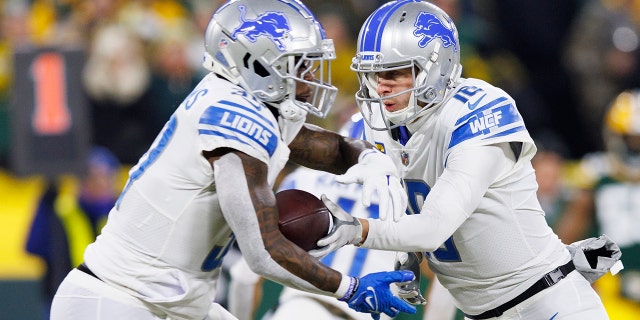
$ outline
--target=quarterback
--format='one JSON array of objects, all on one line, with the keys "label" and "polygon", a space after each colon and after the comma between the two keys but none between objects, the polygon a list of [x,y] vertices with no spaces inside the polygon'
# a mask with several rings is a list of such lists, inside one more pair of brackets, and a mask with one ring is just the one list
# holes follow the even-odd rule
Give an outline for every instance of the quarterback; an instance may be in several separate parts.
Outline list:
[{"label": "quarterback", "polygon": [[205,67],[211,70],[176,110],[149,149],[129,172],[129,178],[100,235],[85,251],[83,263],[70,272],[58,289],[51,310],[51,319],[236,319],[213,300],[222,260],[235,240],[251,269],[262,276],[292,287],[337,298],[357,311],[370,313],[375,320],[383,313],[394,316],[401,312],[415,312],[415,308],[391,293],[389,284],[415,279],[411,272],[395,271],[352,277],[327,267],[283,237],[277,226],[278,216],[273,188],[276,177],[289,159],[299,164],[341,175],[341,182],[361,182],[364,189],[384,199],[385,207],[404,211],[406,201],[393,162],[368,143],[305,124],[306,113],[324,117],[333,103],[337,89],[329,83],[330,61],[335,58],[332,42],[309,10],[297,0],[239,0],[226,2],[212,15],[205,36]]},{"label": "quarterback", "polygon": [[324,247],[313,252],[317,257],[345,244],[353,244],[368,248],[416,252],[428,260],[429,265],[467,319],[609,319],[600,299],[587,280],[576,269],[570,252],[548,225],[536,196],[537,184],[530,160],[537,150],[513,99],[504,91],[480,80],[461,78],[460,47],[456,28],[449,16],[435,5],[417,0],[390,1],[372,13],[363,25],[358,38],[358,48],[351,67],[360,78],[361,88],[356,97],[367,125],[366,138],[395,161],[409,197],[408,213],[387,220],[351,218],[329,200],[324,201],[334,214],[336,228],[317,244]]}]

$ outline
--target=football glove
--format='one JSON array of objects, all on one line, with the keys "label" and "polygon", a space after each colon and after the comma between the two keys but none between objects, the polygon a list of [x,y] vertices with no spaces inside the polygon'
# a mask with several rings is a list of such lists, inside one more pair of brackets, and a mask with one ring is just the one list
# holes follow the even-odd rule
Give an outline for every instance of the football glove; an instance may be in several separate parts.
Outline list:
[{"label": "football glove", "polygon": [[415,275],[414,279],[408,282],[397,284],[398,290],[398,296],[409,303],[415,305],[426,305],[426,300],[422,295],[420,291],[420,262],[421,260],[415,252],[397,252],[394,270],[406,270],[410,271]]},{"label": "football glove", "polygon": [[356,280],[357,283],[352,291],[347,293],[345,297],[339,300],[346,301],[351,308],[359,312],[370,313],[373,319],[380,320],[380,314],[384,313],[393,318],[397,316],[400,312],[404,312],[413,314],[416,313],[416,308],[403,300],[393,295],[390,289],[390,284],[396,282],[406,282],[416,278],[410,271],[395,271],[391,272],[381,272],[369,274]]},{"label": "football glove", "polygon": [[618,245],[605,234],[600,236],[578,241],[566,246],[570,253],[574,264],[577,271],[585,277],[591,284],[608,272],[610,272],[614,275],[623,268],[622,262],[620,261],[622,253]]},{"label": "football glove", "polygon": [[396,167],[391,158],[376,149],[370,149],[362,152],[359,156],[358,163],[349,168],[345,174],[336,176],[335,181],[342,183],[358,183],[363,185],[362,192],[362,202],[366,207],[370,206],[373,193],[377,192],[379,197],[380,213],[381,220],[386,220],[389,211],[393,211],[393,220],[398,221],[404,215],[407,205],[407,195],[400,182]]},{"label": "football glove", "polygon": [[362,240],[362,226],[358,219],[350,215],[346,212],[338,205],[333,202],[323,194],[320,198],[332,215],[332,228],[328,235],[318,241],[317,244],[318,249],[309,250],[309,254],[320,259],[333,251],[345,245],[350,244],[359,245]]}]

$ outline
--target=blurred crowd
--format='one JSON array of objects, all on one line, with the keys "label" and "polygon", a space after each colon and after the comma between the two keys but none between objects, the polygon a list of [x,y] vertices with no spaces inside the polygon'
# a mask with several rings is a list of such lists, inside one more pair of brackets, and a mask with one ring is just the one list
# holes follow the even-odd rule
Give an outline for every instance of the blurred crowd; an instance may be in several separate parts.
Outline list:
[{"label": "blurred crowd", "polygon": [[[27,70],[13,70],[12,53],[35,47],[74,47],[86,52],[81,83],[72,84],[88,98],[91,118],[92,143],[110,148],[126,164],[134,163],[147,147],[168,117],[205,71],[201,66],[204,30],[213,11],[222,0],[5,0],[0,8],[0,132],[4,138],[10,135],[8,127],[13,74]],[[436,4],[448,11],[458,25],[462,45],[463,75],[485,79],[503,88],[515,98],[531,132],[560,141],[571,159],[603,148],[600,126],[606,106],[618,92],[640,85],[640,0],[511,1],[499,4],[494,0],[434,0]],[[345,115],[354,111],[352,97],[358,83],[349,68],[359,28],[365,17],[384,0],[305,1],[325,25],[328,36],[334,39],[338,58],[334,65],[333,80],[340,90],[341,96],[329,119],[320,122],[328,127],[337,128]],[[10,139],[2,138],[0,142],[0,163],[5,165]]]},{"label": "blurred crowd", "polygon": [[[553,226],[579,189],[584,187],[582,173],[574,174],[582,158],[599,151],[607,151],[603,131],[608,107],[621,92],[640,87],[640,0],[510,0],[433,0],[454,19],[459,30],[463,76],[484,79],[504,89],[514,98],[540,150],[534,161],[540,183],[539,196]],[[90,118],[91,144],[106,147],[125,166],[133,165],[146,150],[173,111],[206,72],[201,66],[205,29],[212,12],[224,1],[216,0],[3,0],[0,9],[0,168],[7,170],[11,148],[10,112],[13,90],[14,75],[28,70],[14,70],[13,53],[44,47],[81,49],[85,54],[81,83],[69,84],[87,98]],[[327,120],[308,119],[331,129],[336,129],[357,110],[353,96],[359,84],[349,66],[355,50],[357,34],[364,19],[385,0],[303,0],[317,14],[329,37],[333,38],[338,58],[333,65],[332,81],[340,90],[340,95]]]}]

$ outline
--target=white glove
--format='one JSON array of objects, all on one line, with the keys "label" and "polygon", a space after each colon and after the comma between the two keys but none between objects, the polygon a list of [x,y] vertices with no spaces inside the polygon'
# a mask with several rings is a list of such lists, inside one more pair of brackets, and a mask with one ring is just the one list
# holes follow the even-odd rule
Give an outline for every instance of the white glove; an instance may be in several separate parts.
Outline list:
[{"label": "white glove", "polygon": [[362,201],[365,206],[370,206],[373,193],[377,191],[379,198],[380,212],[380,220],[386,220],[388,211],[392,209],[394,221],[398,221],[405,213],[407,205],[407,195],[400,182],[396,167],[391,158],[376,149],[370,149],[362,152],[359,156],[358,163],[349,168],[345,174],[336,176],[336,181],[342,183],[359,183],[363,185],[362,193]]},{"label": "white glove", "polygon": [[314,257],[321,258],[333,251],[347,244],[359,244],[362,240],[362,226],[358,219],[350,215],[339,206],[322,194],[321,199],[332,214],[333,223],[333,227],[328,235],[321,239],[317,243],[318,249],[310,250],[308,253]]}]

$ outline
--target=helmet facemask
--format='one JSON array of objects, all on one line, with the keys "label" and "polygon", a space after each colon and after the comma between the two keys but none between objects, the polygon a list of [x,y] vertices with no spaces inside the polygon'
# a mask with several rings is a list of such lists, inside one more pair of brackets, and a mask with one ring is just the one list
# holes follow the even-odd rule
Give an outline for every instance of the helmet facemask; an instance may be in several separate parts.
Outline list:
[{"label": "helmet facemask", "polygon": [[[378,72],[357,72],[360,85],[360,89],[356,94],[356,99],[364,118],[369,126],[375,130],[383,130],[392,129],[410,122],[418,116],[421,111],[429,107],[425,103],[419,102],[416,96],[416,92],[422,92],[426,90],[424,87],[417,84],[416,79],[420,72],[410,66],[400,66],[393,68],[384,68],[385,71],[397,70],[411,68],[413,83],[408,89],[389,95],[382,97],[377,93],[378,81]],[[383,100],[392,99],[406,94],[410,94],[407,106],[400,110],[392,112],[386,110]],[[372,120],[375,114],[383,114],[384,127]]]},{"label": "helmet facemask", "polygon": [[[332,49],[325,51],[331,54],[321,53],[311,53],[289,54],[279,57],[278,62],[274,62],[273,65],[278,66],[274,70],[278,77],[282,78],[286,83],[288,95],[279,101],[267,101],[276,103],[280,105],[280,112],[282,116],[289,119],[291,117],[297,118],[301,113],[297,110],[291,108],[294,107],[310,113],[321,118],[325,118],[334,103],[337,93],[337,88],[331,85],[331,61],[334,57],[332,40],[327,40],[326,46]],[[309,89],[304,92],[298,92],[297,86],[305,85]],[[282,73],[281,70],[287,70]]]}]

